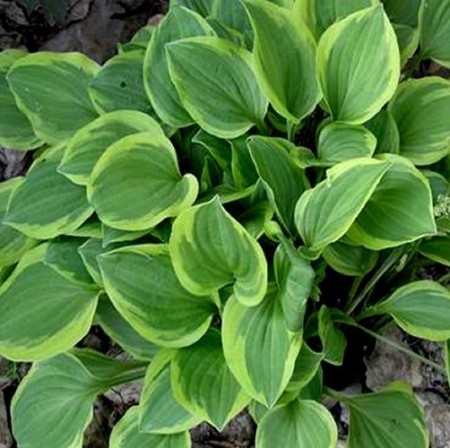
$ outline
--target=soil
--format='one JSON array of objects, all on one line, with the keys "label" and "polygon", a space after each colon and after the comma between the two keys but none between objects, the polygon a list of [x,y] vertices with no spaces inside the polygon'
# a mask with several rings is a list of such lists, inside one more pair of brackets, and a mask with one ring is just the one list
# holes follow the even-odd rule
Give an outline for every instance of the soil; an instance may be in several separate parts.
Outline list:
[{"label": "soil", "polygon": [[[24,48],[31,52],[42,50],[83,52],[101,64],[116,52],[117,43],[128,41],[136,31],[151,20],[158,21],[167,8],[167,0],[60,0],[66,6],[50,19],[40,6],[31,11],[27,10],[25,0],[0,0],[0,50],[11,48]],[[349,337],[349,349],[343,369],[327,368],[325,373],[328,385],[354,393],[370,390],[378,390],[394,380],[404,380],[412,385],[419,399],[424,405],[431,434],[431,448],[450,448],[450,389],[445,375],[385,345],[362,338],[360,334],[353,334]],[[113,390],[98,398],[94,408],[94,420],[86,433],[84,447],[89,448],[103,448],[108,446],[109,433],[114,425],[131,405],[137,404],[142,384],[137,382]],[[194,448],[254,448],[255,424],[247,412],[243,412],[237,417],[220,433],[209,425],[203,423],[191,431]],[[0,358],[0,448],[16,448],[10,432],[10,417],[7,411],[17,386],[29,368],[29,364],[14,364]],[[0,181],[24,174],[31,163],[31,153],[8,151],[0,148]],[[443,351],[439,345],[416,340],[397,330],[388,330],[388,337],[443,365]],[[94,327],[90,335],[81,344],[96,349],[113,356],[121,356],[120,349],[112,343],[99,328]],[[345,438],[348,430],[348,411],[335,402],[327,403],[338,422],[341,438]],[[449,72],[434,64],[421,68],[430,73],[449,77]]]}]

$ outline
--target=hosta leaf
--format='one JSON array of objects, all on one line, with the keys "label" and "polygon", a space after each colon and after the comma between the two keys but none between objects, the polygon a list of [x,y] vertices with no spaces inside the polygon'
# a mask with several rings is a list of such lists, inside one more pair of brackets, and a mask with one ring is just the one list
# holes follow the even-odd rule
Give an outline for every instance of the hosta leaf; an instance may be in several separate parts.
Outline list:
[{"label": "hosta leaf", "polygon": [[114,428],[110,436],[109,445],[110,448],[135,448],[148,446],[150,448],[191,448],[191,440],[187,431],[182,433],[167,435],[152,434],[140,432],[138,419],[139,415],[138,407],[131,407]]},{"label": "hosta leaf", "polygon": [[48,360],[39,362],[34,365],[24,381],[22,381],[14,397],[12,405],[12,424],[14,436],[22,448],[30,448],[53,447],[66,448],[81,448],[83,440],[83,433],[93,417],[92,407],[97,391],[92,388],[93,379],[89,372],[77,358],[70,354],[63,354]]},{"label": "hosta leaf", "polygon": [[205,19],[195,12],[182,7],[175,7],[171,4],[170,10],[158,27],[153,35],[147,50],[144,62],[144,83],[145,89],[155,111],[162,121],[174,127],[182,127],[193,123],[194,121],[184,107],[170,77],[166,51],[166,45],[184,38],[195,36],[214,35],[214,31]]},{"label": "hosta leaf", "polygon": [[173,270],[167,247],[160,245],[142,245],[122,248],[98,257],[106,292],[119,312],[130,324],[135,330],[145,338],[159,345],[177,347],[189,345],[198,340],[207,330],[215,310],[214,303],[210,297],[200,296],[195,296],[184,290],[178,281]]},{"label": "hosta leaf", "polygon": [[94,285],[94,281],[87,270],[83,261],[78,251],[79,247],[86,241],[82,238],[64,237],[60,237],[49,241],[46,252],[44,262],[70,281],[87,285]]},{"label": "hosta leaf", "polygon": [[417,49],[419,42],[419,35],[418,30],[407,25],[397,24],[393,24],[399,46],[401,59],[401,66],[403,67],[409,59],[413,56]]},{"label": "hosta leaf", "polygon": [[253,43],[253,32],[249,17],[243,4],[242,0],[213,0],[216,6],[212,8],[212,12],[221,24],[222,23],[232,30],[239,33],[243,36],[244,43],[250,50]]},{"label": "hosta leaf", "polygon": [[428,240],[422,241],[417,251],[422,255],[436,262],[444,265],[450,268],[450,235],[444,236],[436,236]]},{"label": "hosta leaf", "polygon": [[302,343],[301,334],[291,332],[286,328],[283,312],[277,291],[268,294],[262,303],[255,307],[246,307],[241,304],[233,297],[227,301],[223,315],[222,336],[225,358],[229,367],[245,391],[254,399],[267,406],[272,406],[280,396],[288,383],[294,368],[294,364]]},{"label": "hosta leaf", "polygon": [[377,140],[377,145],[374,153],[391,153],[398,154],[400,150],[400,134],[395,120],[391,112],[382,109],[375,117],[365,124],[365,125],[375,136]]},{"label": "hosta leaf", "polygon": [[389,163],[377,161],[369,158],[362,158],[340,163],[327,171],[327,179],[316,185],[314,189],[306,191],[299,200],[296,207],[295,218],[297,228],[305,243],[308,250],[313,256],[317,256],[325,247],[341,238],[350,227],[372,195],[378,184],[389,167]]},{"label": "hosta leaf", "polygon": [[422,1],[419,13],[419,25],[421,53],[422,58],[430,58],[442,65],[446,67],[450,67],[450,5],[448,1],[444,0],[429,0]]},{"label": "hosta leaf", "polygon": [[131,232],[129,231],[121,230],[110,227],[105,224],[102,224],[102,235],[103,245],[106,246],[113,243],[120,242],[124,242],[133,241],[138,239],[145,235],[149,232],[148,230]]},{"label": "hosta leaf", "polygon": [[13,192],[24,180],[19,178],[14,178],[0,184],[0,267],[10,266],[20,260],[23,255],[36,244],[36,241],[26,236],[22,233],[2,222],[8,206],[8,202]]},{"label": "hosta leaf", "polygon": [[405,158],[391,154],[379,155],[380,160],[390,162],[391,166],[377,186],[375,191],[354,223],[349,232],[349,236],[353,241],[370,249],[377,250],[401,245],[436,233],[436,226],[433,214],[433,206],[431,192],[427,179]]},{"label": "hosta leaf", "polygon": [[[166,46],[167,50],[171,78],[179,94],[185,108],[203,130],[221,138],[231,139],[238,137],[255,125],[264,128],[264,117],[267,111],[267,101],[259,87],[256,77],[253,71],[251,54],[237,45],[216,37],[196,37],[171,43]],[[219,78],[216,73],[221,73]],[[216,104],[220,104],[219,110]],[[204,65],[206,59],[208,64]]]},{"label": "hosta leaf", "polygon": [[171,363],[171,375],[173,391],[176,399],[182,406],[190,411],[194,416],[207,421],[220,430],[239,412],[250,402],[250,398],[243,391],[228,367],[223,354],[220,333],[212,329],[199,341],[194,345],[177,351]]},{"label": "hosta leaf", "polygon": [[139,50],[144,52],[147,48],[151,38],[157,27],[157,25],[148,25],[139,29],[129,42],[123,43],[118,43],[118,53],[123,54]]},{"label": "hosta leaf", "polygon": [[39,52],[27,56],[18,60],[8,73],[7,79],[19,107],[31,122],[36,135],[45,142],[51,144],[58,144],[69,139],[76,131],[96,118],[97,114],[88,94],[88,87],[89,83],[100,67],[93,61],[80,53],[59,53]]},{"label": "hosta leaf", "polygon": [[62,354],[48,360],[35,363],[26,377],[21,383],[13,399],[12,408],[12,424],[15,437],[21,447],[32,448],[50,447],[71,448],[81,448],[83,440],[83,433],[92,417],[92,408],[96,395],[107,390],[112,387],[137,378],[142,375],[142,365],[135,362],[120,362],[90,350],[74,350],[70,353]]},{"label": "hosta leaf", "polygon": [[322,344],[322,350],[324,354],[324,358],[328,363],[339,366],[342,365],[347,343],[345,336],[341,330],[334,325],[330,311],[326,306],[322,306],[319,312],[318,319],[319,336]]},{"label": "hosta leaf", "polygon": [[270,201],[279,218],[287,230],[292,234],[296,234],[294,219],[295,205],[297,201],[306,188],[307,184],[305,177],[304,171],[297,167],[290,157],[289,153],[295,146],[285,139],[255,136],[248,139],[248,146],[254,163],[260,177],[263,181]]},{"label": "hosta leaf", "polygon": [[344,402],[350,409],[350,418],[348,448],[427,448],[429,444],[428,432],[425,424],[423,411],[414,396],[410,387],[405,384],[393,384],[389,388],[377,393],[348,396],[339,396],[340,400]]},{"label": "hosta leaf", "polygon": [[259,448],[287,447],[306,448],[334,448],[337,443],[338,434],[336,424],[328,410],[322,404],[309,400],[297,400],[287,404],[278,406],[268,412],[262,419],[258,427],[256,437],[256,443]]},{"label": "hosta leaf", "polygon": [[280,294],[279,298],[281,305],[287,329],[294,332],[298,332],[303,329],[304,319],[307,305],[307,301],[311,294],[315,276],[315,272],[309,261],[304,258],[299,252],[295,250],[292,244],[283,240],[275,252],[274,261],[274,268],[276,280]]},{"label": "hosta leaf", "polygon": [[383,5],[388,16],[391,21],[395,23],[407,25],[414,28],[417,27],[418,23],[419,8],[422,0],[382,0]]},{"label": "hosta leaf", "polygon": [[101,238],[90,238],[79,248],[79,252],[82,259],[85,265],[87,270],[97,285],[103,287],[103,279],[102,279],[98,263],[97,258],[100,254],[108,252],[112,250],[118,246],[116,245],[112,245],[104,247]]},{"label": "hosta leaf", "polygon": [[318,79],[327,105],[330,111],[333,120],[346,122],[350,124],[361,124],[373,117],[392,96],[397,86],[400,73],[400,58],[396,35],[388,19],[381,6],[375,6],[355,13],[331,26],[324,34],[319,42],[317,58]]},{"label": "hosta leaf", "polygon": [[436,282],[425,280],[410,283],[398,289],[385,301],[375,306],[375,310],[382,312],[391,314],[398,325],[406,332],[420,338],[435,341],[444,341],[450,338],[450,293],[448,289]]},{"label": "hosta leaf", "polygon": [[245,0],[244,3],[249,14],[255,33],[255,42],[253,51],[258,79],[264,92],[276,111],[288,120],[296,123],[313,111],[322,96],[316,79],[315,64],[316,47],[314,39],[306,27],[299,27],[295,21],[291,11],[287,9],[262,0]]},{"label": "hosta leaf", "polygon": [[38,147],[43,143],[40,140],[35,134],[30,122],[17,106],[15,98],[9,87],[6,77],[9,70],[14,63],[28,54],[24,51],[20,50],[3,50],[0,55],[0,145],[4,147],[19,150],[26,150]]},{"label": "hosta leaf", "polygon": [[137,231],[150,229],[169,217],[177,216],[182,210],[188,207],[195,201],[198,191],[198,184],[196,178],[189,174],[182,176],[179,171],[177,158],[175,150],[170,141],[164,137],[148,133],[140,133],[123,138],[109,147],[99,160],[94,169],[88,185],[87,192],[89,200],[103,223],[112,227],[124,230]]},{"label": "hosta leaf", "polygon": [[30,237],[40,239],[49,239],[75,230],[94,212],[87,200],[84,188],[75,185],[57,171],[59,159],[55,154],[39,159],[31,168],[24,181],[16,188],[11,196],[4,222]]},{"label": "hosta leaf", "polygon": [[332,25],[336,22],[343,19],[349,15],[362,9],[379,4],[379,0],[329,0],[325,1],[321,0],[295,0],[294,9],[297,20],[305,23],[313,33],[318,41],[320,36]]},{"label": "hosta leaf", "polygon": [[255,165],[250,154],[249,148],[247,145],[247,138],[244,136],[230,141],[231,145],[232,155],[231,170],[235,185],[239,189],[244,189],[256,183],[258,179],[258,174],[256,170]]},{"label": "hosta leaf", "polygon": [[79,130],[69,142],[58,170],[76,184],[87,185],[89,178],[96,163],[108,147],[125,136],[141,132],[147,132],[162,138],[164,134],[157,122],[147,115],[137,111],[116,111],[104,115],[98,118],[91,123]]},{"label": "hosta leaf", "polygon": [[296,395],[306,386],[310,383],[319,370],[321,362],[324,358],[324,353],[317,353],[313,351],[304,343],[303,343],[300,351],[296,359],[292,376],[286,388],[286,392]]},{"label": "hosta leaf", "polygon": [[263,251],[254,238],[235,220],[224,210],[218,198],[214,198],[212,201],[192,208],[184,212],[175,220],[170,241],[170,250],[175,271],[180,282],[186,289],[195,294],[211,294],[227,284],[233,284],[234,294],[241,303],[247,306],[254,306],[261,302],[265,295],[267,287],[267,265]]},{"label": "hosta leaf", "polygon": [[135,51],[124,54],[118,55],[108,60],[91,81],[89,87],[89,93],[93,103],[97,110],[101,113],[111,112],[117,110],[137,110],[146,113],[152,113],[152,108],[150,102],[144,88],[143,78],[142,74],[144,61],[144,56],[141,51]]},{"label": "hosta leaf", "polygon": [[318,152],[320,159],[332,164],[341,162],[349,159],[361,157],[369,157],[373,155],[377,144],[377,139],[369,130],[362,126],[349,125],[342,123],[330,123],[321,129],[318,141]]},{"label": "hosta leaf", "polygon": [[421,170],[422,174],[427,178],[432,194],[433,201],[433,205],[438,205],[440,198],[448,196],[450,192],[450,184],[445,177],[437,172],[429,170]]},{"label": "hosta leaf", "polygon": [[159,347],[140,336],[123,317],[119,314],[110,301],[108,297],[101,296],[97,307],[95,320],[109,337],[135,358],[141,360],[151,360],[155,356],[159,349]]},{"label": "hosta leaf", "polygon": [[175,400],[172,389],[171,380],[171,361],[175,352],[168,350],[163,350],[155,358],[150,365],[147,371],[144,383],[144,387],[140,401],[139,410],[139,429],[143,432],[162,434],[171,434],[185,431],[190,429],[200,423],[201,419],[195,417]]},{"label": "hosta leaf", "polygon": [[369,272],[375,265],[378,259],[378,252],[367,249],[361,246],[350,245],[340,241],[339,241],[328,246],[323,253],[323,256],[326,262],[336,271],[344,275],[353,276],[362,276]]},{"label": "hosta leaf", "polygon": [[204,17],[210,16],[213,12],[217,4],[217,0],[171,0],[170,5],[171,11],[175,6],[180,5],[198,13],[199,14]]},{"label": "hosta leaf", "polygon": [[20,361],[41,359],[49,357],[68,350],[86,335],[92,323],[97,302],[97,291],[80,284],[73,283],[45,264],[44,259],[47,245],[43,244],[33,249],[24,256],[14,271],[0,289],[0,313],[2,320],[0,327],[0,353],[7,358]]},{"label": "hosta leaf", "polygon": [[416,165],[429,165],[445,157],[450,152],[450,82],[438,77],[428,77],[428,78],[408,80],[400,85],[396,94],[388,106],[397,124],[400,134],[400,154],[409,159]]}]

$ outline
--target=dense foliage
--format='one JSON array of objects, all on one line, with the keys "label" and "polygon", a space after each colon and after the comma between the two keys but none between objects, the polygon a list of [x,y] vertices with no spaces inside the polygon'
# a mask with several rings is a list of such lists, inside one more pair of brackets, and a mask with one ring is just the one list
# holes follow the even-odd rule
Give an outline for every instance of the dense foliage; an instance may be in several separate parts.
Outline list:
[{"label": "dense foliage", "polygon": [[[408,385],[400,383],[363,395],[345,395],[333,383],[333,375],[349,373],[347,347],[366,337],[382,338],[380,330],[392,322],[415,337],[447,344],[450,337],[450,295],[445,274],[439,281],[421,279],[420,272],[429,262],[450,267],[450,81],[435,76],[413,79],[430,60],[450,68],[450,0],[174,0],[159,27],[146,27],[101,67],[81,54],[27,53],[13,49],[0,53],[0,145],[17,150],[36,149],[33,165],[26,176],[0,185],[0,354],[10,360],[35,362],[12,401],[12,428],[20,448],[80,448],[96,395],[125,382],[144,377],[144,387],[139,406],[131,408],[112,431],[110,447],[189,448],[189,430],[204,420],[220,429],[247,406],[258,425],[257,448],[331,448],[337,444],[338,428],[322,399],[326,395],[350,407],[349,448],[426,448],[429,442],[423,412]],[[130,355],[130,361],[117,361],[89,349],[73,348],[97,324]]]}]

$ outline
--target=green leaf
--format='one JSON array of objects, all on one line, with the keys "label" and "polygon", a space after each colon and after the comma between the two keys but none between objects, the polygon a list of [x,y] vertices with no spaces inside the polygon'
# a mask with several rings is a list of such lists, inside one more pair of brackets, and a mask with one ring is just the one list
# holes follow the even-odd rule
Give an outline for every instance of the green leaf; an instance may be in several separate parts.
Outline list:
[{"label": "green leaf", "polygon": [[293,333],[288,330],[285,323],[282,306],[276,291],[272,291],[262,303],[254,307],[245,307],[232,296],[226,303],[223,316],[222,336],[225,358],[230,369],[245,391],[254,399],[269,407],[273,406],[281,395],[289,381],[293,371],[295,360],[299,352],[302,342],[300,333]]},{"label": "green leaf", "polygon": [[101,239],[99,238],[89,238],[79,249],[79,253],[84,263],[87,270],[98,286],[103,287],[103,280],[101,276],[100,270],[97,259],[97,256],[110,251],[119,246],[117,245],[110,245],[105,247]]},{"label": "green leaf", "polygon": [[345,336],[341,330],[334,325],[330,311],[326,306],[322,306],[319,312],[318,319],[319,336],[322,344],[322,350],[324,354],[324,360],[329,363],[338,366],[342,365],[347,344]]},{"label": "green leaf", "polygon": [[247,137],[245,136],[230,141],[232,154],[231,170],[235,185],[239,189],[245,189],[245,188],[255,184],[258,180],[258,175],[247,144]]},{"label": "green leaf", "polygon": [[371,157],[375,151],[377,144],[377,139],[369,130],[362,126],[350,125],[343,123],[330,123],[321,129],[318,141],[318,153],[321,160],[333,164],[345,161],[349,159],[361,157]]},{"label": "green leaf", "polygon": [[139,413],[138,407],[131,407],[124,416],[114,428],[111,434],[109,444],[109,448],[136,448],[140,447],[163,448],[191,448],[191,440],[187,431],[182,433],[167,435],[152,434],[140,432],[138,419]]},{"label": "green leaf", "polygon": [[412,79],[404,82],[400,85],[396,94],[389,105],[389,110],[392,114],[397,124],[400,134],[400,154],[407,158],[417,165],[428,165],[438,161],[447,155],[450,149],[450,82],[439,77],[428,77],[421,79]]},{"label": "green leaf", "polygon": [[59,160],[58,156],[49,154],[37,160],[27,174],[25,179],[13,192],[10,198],[8,209],[4,218],[4,222],[30,237],[38,239],[50,239],[63,234],[73,232],[86,221],[93,211],[87,200],[84,188],[75,185],[57,171]]},{"label": "green leaf", "polygon": [[303,342],[301,349],[296,359],[292,376],[286,388],[286,392],[297,397],[301,390],[307,386],[313,379],[319,370],[321,363],[324,358],[324,353],[317,353],[313,351]]},{"label": "green leaf", "polygon": [[113,243],[134,241],[148,234],[148,230],[132,232],[128,231],[121,230],[110,227],[105,224],[102,224],[102,235],[103,245],[106,246]]},{"label": "green leaf", "polygon": [[90,176],[96,163],[108,147],[125,136],[142,132],[152,133],[156,137],[164,137],[164,133],[156,121],[149,116],[137,111],[130,110],[128,111],[121,111],[111,112],[98,118],[91,123],[79,130],[69,142],[58,170],[76,184],[87,185]]},{"label": "green leaf", "polygon": [[430,239],[422,241],[418,249],[419,253],[429,259],[445,266],[450,267],[450,238],[449,234],[444,236],[435,236]]},{"label": "green leaf", "polygon": [[18,150],[26,150],[36,148],[42,145],[41,141],[35,134],[30,122],[17,106],[15,98],[9,87],[6,77],[7,73],[14,63],[27,55],[26,51],[20,50],[5,50],[0,53],[0,145],[6,148]]},{"label": "green leaf", "polygon": [[306,188],[307,184],[304,171],[297,167],[290,156],[289,151],[295,150],[295,146],[287,140],[276,138],[257,136],[253,136],[248,139],[248,145],[250,153],[259,175],[263,181],[271,204],[285,228],[294,236],[296,232],[294,218],[295,206],[298,200]]},{"label": "green leaf", "polygon": [[379,159],[391,163],[390,167],[377,186],[375,191],[350,229],[348,235],[353,241],[370,249],[377,250],[398,246],[436,233],[436,226],[433,213],[433,207],[431,191],[427,179],[405,158],[391,154],[379,155]]},{"label": "green leaf", "polygon": [[9,200],[13,192],[24,180],[17,177],[0,183],[0,268],[14,264],[30,249],[36,244],[36,241],[24,235],[24,234],[9,226],[4,224],[3,221],[7,208]]},{"label": "green leaf", "polygon": [[311,295],[315,276],[315,272],[309,261],[304,258],[294,247],[292,243],[282,240],[275,253],[274,260],[274,268],[276,280],[280,294],[279,300],[280,300],[285,322],[287,329],[293,332],[298,332],[302,331],[304,322],[304,317],[307,305],[307,301]]},{"label": "green leaf", "polygon": [[35,363],[17,390],[12,402],[12,423],[14,436],[21,447],[28,448],[56,447],[63,448],[81,448],[83,440],[83,432],[93,417],[92,408],[96,395],[107,390],[111,387],[138,377],[142,368],[136,363],[130,362],[124,363],[113,360],[90,350],[75,350],[71,353],[66,353],[47,360]]},{"label": "green leaf", "polygon": [[268,412],[262,419],[258,427],[256,437],[256,443],[259,448],[289,447],[304,448],[334,448],[337,443],[338,433],[337,428],[332,416],[324,406],[314,401],[308,400],[297,400],[287,404],[278,406]]},{"label": "green leaf", "polygon": [[375,6],[355,13],[331,26],[323,35],[319,43],[317,57],[318,79],[328,108],[333,120],[346,122],[350,124],[361,124],[373,117],[393,95],[398,83],[400,72],[400,58],[396,35],[388,19],[381,6]]},{"label": "green leaf", "polygon": [[178,40],[194,36],[214,35],[214,31],[205,19],[195,12],[182,7],[175,7],[171,4],[170,10],[158,27],[153,35],[147,50],[144,62],[144,83],[145,89],[155,111],[162,121],[173,127],[181,127],[191,125],[194,121],[186,110],[171,80],[166,51],[167,45]]},{"label": "green leaf", "polygon": [[[198,124],[207,132],[218,137],[228,139],[236,138],[242,135],[255,125],[264,128],[264,118],[268,106],[267,101],[259,87],[253,68],[252,54],[232,43],[216,37],[196,37],[171,43],[166,46],[169,63],[170,75],[185,108]],[[203,64],[206,59],[208,64]],[[216,73],[221,73],[219,78]],[[219,103],[221,108],[216,108]]]},{"label": "green leaf", "polygon": [[78,251],[79,247],[86,241],[80,238],[66,237],[61,237],[51,240],[48,244],[44,261],[47,265],[53,268],[56,272],[69,280],[69,281],[86,285],[95,286],[92,278],[87,270],[83,261]]},{"label": "green leaf", "polygon": [[214,6],[212,9],[212,14],[222,23],[231,29],[243,35],[244,43],[250,50],[252,46],[254,37],[252,28],[248,14],[243,4],[242,0],[213,0]]},{"label": "green leaf", "polygon": [[7,75],[7,79],[19,107],[31,122],[36,135],[45,142],[51,144],[59,144],[69,139],[76,131],[96,118],[97,114],[88,94],[88,84],[100,68],[96,63],[80,53],[60,53],[38,52],[19,59],[13,66]]},{"label": "green leaf", "polygon": [[170,364],[175,352],[168,350],[163,350],[155,358],[150,365],[147,371],[144,383],[144,388],[140,399],[139,410],[139,428],[141,432],[160,434],[172,434],[189,430],[200,423],[201,419],[195,417],[178,403],[174,397],[171,382],[171,366]]},{"label": "green leaf", "polygon": [[327,171],[327,179],[316,185],[314,189],[308,190],[302,195],[297,203],[295,214],[295,220],[297,228],[304,241],[309,253],[316,257],[327,246],[341,238],[351,226],[370,198],[385,173],[389,167],[389,163],[366,158],[362,158],[340,163]]},{"label": "green leaf", "polygon": [[316,45],[313,37],[307,28],[298,26],[291,10],[260,0],[245,0],[244,4],[249,14],[255,34],[255,42],[253,51],[256,71],[258,79],[265,94],[272,105],[277,112],[291,122],[297,123],[312,112],[321,98],[320,90],[317,83],[315,67]]},{"label": "green leaf", "polygon": [[210,16],[213,12],[217,4],[217,0],[170,0],[170,12],[175,9],[174,6],[180,5],[198,13],[199,14],[204,17]]},{"label": "green leaf", "polygon": [[435,341],[444,341],[450,338],[450,293],[448,289],[436,282],[425,280],[410,283],[398,289],[386,300],[375,306],[376,311],[382,313],[389,313],[403,330],[412,335],[420,338]]},{"label": "green leaf", "polygon": [[142,74],[144,61],[144,56],[142,51],[133,51],[113,57],[107,61],[91,81],[89,87],[89,93],[93,103],[96,108],[101,114],[118,110],[137,110],[146,113],[152,113],[152,108],[144,88],[144,83]]},{"label": "green leaf", "polygon": [[220,431],[238,413],[250,402],[250,398],[245,394],[227,366],[223,353],[220,333],[215,330],[210,330],[202,339],[192,346],[178,350],[175,354],[171,366],[171,378],[174,395],[178,402],[195,416],[210,423]]},{"label": "green leaf", "polygon": [[444,176],[437,172],[429,170],[421,170],[422,174],[427,178],[432,193],[433,203],[434,207],[439,204],[440,198],[448,196],[450,193],[450,184]]},{"label": "green leaf", "polygon": [[294,4],[294,13],[297,20],[306,24],[313,33],[316,39],[319,40],[320,36],[334,23],[343,19],[349,15],[363,9],[379,4],[379,0],[329,0],[325,1],[321,0],[297,0]]},{"label": "green leaf", "polygon": [[2,320],[0,327],[0,353],[11,360],[26,361],[46,358],[68,350],[86,335],[92,323],[97,303],[97,291],[80,284],[72,283],[43,262],[48,245],[44,244],[33,249],[24,256],[14,271],[0,288],[0,313]]},{"label": "green leaf", "polygon": [[82,446],[83,438],[83,433],[93,417],[92,407],[97,391],[92,388],[92,377],[80,361],[73,354],[63,354],[56,357],[35,364],[25,379],[21,383],[14,397],[12,405],[12,424],[14,436],[21,447],[28,448],[56,447],[65,448],[78,448]]},{"label": "green leaf", "polygon": [[233,284],[234,295],[243,305],[254,306],[260,303],[266,294],[267,284],[267,265],[265,256],[261,248],[253,237],[233,218],[226,212],[217,197],[207,203],[193,207],[183,213],[175,220],[170,240],[170,251],[174,268],[180,283],[189,291],[194,294],[211,294],[229,284]]},{"label": "green leaf", "polygon": [[171,347],[180,347],[192,344],[203,336],[210,324],[215,308],[212,297],[196,296],[186,291],[179,283],[173,270],[167,247],[162,245],[141,245],[121,248],[98,257],[106,292],[119,312],[141,336],[159,345]]},{"label": "green leaf", "polygon": [[139,29],[129,42],[125,43],[118,43],[118,53],[123,54],[135,51],[141,51],[141,52],[146,50],[153,34],[157,28],[157,25],[148,25]]},{"label": "green leaf", "polygon": [[373,269],[378,259],[378,252],[367,249],[361,246],[356,246],[339,241],[328,246],[323,252],[323,256],[328,265],[341,274],[345,275],[358,277],[366,274]]},{"label": "green leaf", "polygon": [[409,59],[413,56],[416,51],[419,44],[419,35],[418,30],[407,25],[397,24],[394,23],[393,25],[397,38],[399,46],[401,59],[401,66],[403,67]]},{"label": "green leaf", "polygon": [[388,16],[392,23],[393,22],[399,24],[407,25],[414,28],[417,27],[418,23],[419,7],[423,0],[382,0],[383,5]]},{"label": "green leaf", "polygon": [[350,408],[350,418],[348,448],[427,448],[429,444],[429,437],[425,422],[423,411],[413,395],[411,388],[407,385],[394,383],[387,389],[376,393],[348,396],[339,395],[338,398]]},{"label": "green leaf", "polygon": [[419,12],[419,25],[421,53],[422,58],[429,58],[448,68],[450,67],[450,4],[446,1],[436,0],[421,1],[421,6]]},{"label": "green leaf", "polygon": [[147,230],[155,226],[168,217],[175,217],[195,201],[198,191],[198,184],[196,178],[189,174],[182,176],[179,170],[176,152],[168,138],[146,132],[125,137],[110,146],[100,158],[95,166],[88,184],[87,191],[88,198],[103,223],[112,227],[124,230],[135,231]]},{"label": "green leaf", "polygon": [[140,336],[131,326],[116,310],[107,296],[101,296],[97,306],[96,315],[95,320],[103,330],[113,341],[119,345],[136,359],[141,360],[152,360],[160,348]]},{"label": "green leaf", "polygon": [[382,110],[373,118],[364,125],[369,129],[377,139],[377,145],[375,151],[376,154],[385,153],[391,153],[398,154],[400,150],[400,136],[398,128],[394,118],[390,111],[386,110]]}]

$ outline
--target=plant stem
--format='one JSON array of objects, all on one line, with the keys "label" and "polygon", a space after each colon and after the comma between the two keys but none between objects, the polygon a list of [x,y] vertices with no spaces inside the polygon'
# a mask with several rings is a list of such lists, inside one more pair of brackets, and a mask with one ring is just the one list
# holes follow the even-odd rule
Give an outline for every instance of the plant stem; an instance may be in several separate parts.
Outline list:
[{"label": "plant stem", "polygon": [[352,302],[360,286],[364,276],[362,274],[361,276],[355,277],[352,284],[346,303],[346,306],[349,306]]},{"label": "plant stem", "polygon": [[287,136],[288,140],[294,143],[295,143],[295,139],[297,132],[299,128],[299,124],[295,122],[288,120],[287,121]]},{"label": "plant stem", "polygon": [[398,343],[386,337],[381,335],[358,324],[354,325],[364,332],[378,340],[406,354],[411,357],[440,371],[446,373],[445,367],[420,355]]},{"label": "plant stem", "polygon": [[402,253],[402,249],[398,248],[393,250],[391,254],[390,254],[379,268],[374,274],[367,284],[363,290],[351,305],[347,311],[348,314],[352,314],[355,310],[372,290],[373,288],[380,279],[397,261],[400,257]]},{"label": "plant stem", "polygon": [[448,273],[440,277],[438,280],[439,283],[445,283],[449,281],[450,281],[450,272],[448,272]]}]

